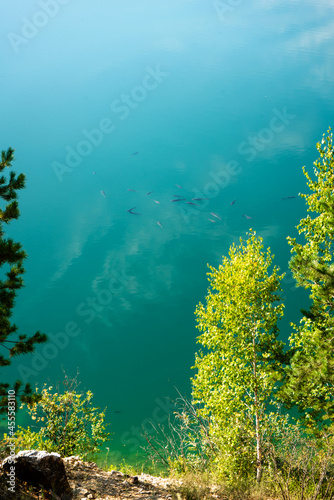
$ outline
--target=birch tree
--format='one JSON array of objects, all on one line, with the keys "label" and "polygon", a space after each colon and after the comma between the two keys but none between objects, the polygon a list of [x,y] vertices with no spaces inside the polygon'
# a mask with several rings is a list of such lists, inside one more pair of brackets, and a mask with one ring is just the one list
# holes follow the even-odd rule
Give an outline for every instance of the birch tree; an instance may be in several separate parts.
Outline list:
[{"label": "birch tree", "polygon": [[276,387],[281,377],[286,357],[284,353],[284,343],[278,339],[279,330],[276,323],[282,316],[284,307],[280,296],[282,276],[276,266],[269,272],[273,258],[270,249],[263,251],[263,239],[256,236],[256,232],[250,232],[248,240],[240,240],[240,246],[232,245],[228,257],[223,257],[222,264],[216,269],[210,266],[209,279],[210,285],[206,299],[206,305],[200,304],[196,307],[197,327],[202,333],[197,340],[204,347],[196,354],[195,367],[198,371],[192,380],[194,401],[205,407],[201,411],[203,416],[210,417],[211,425],[211,434],[217,438],[221,451],[220,460],[221,472],[227,475],[256,473],[256,480],[260,483],[263,469],[263,436],[265,431],[267,415],[270,410]]}]

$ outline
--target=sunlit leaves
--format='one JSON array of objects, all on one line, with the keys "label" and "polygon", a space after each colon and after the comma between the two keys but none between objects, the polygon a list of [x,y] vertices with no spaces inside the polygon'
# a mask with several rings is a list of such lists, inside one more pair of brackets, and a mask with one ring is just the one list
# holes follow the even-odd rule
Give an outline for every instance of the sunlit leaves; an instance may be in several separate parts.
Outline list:
[{"label": "sunlit leaves", "polygon": [[314,164],[313,177],[303,168],[310,192],[301,196],[305,199],[308,211],[313,214],[301,220],[297,227],[300,235],[304,236],[304,243],[299,243],[296,239],[288,238],[292,253],[290,266],[298,285],[310,290],[311,304],[309,310],[302,310],[304,316],[298,326],[294,325],[294,332],[290,337],[291,352],[295,352],[290,365],[287,369],[287,381],[281,395],[289,406],[296,404],[308,426],[318,429],[323,423],[330,424],[334,416],[334,320],[333,316],[334,306],[334,264],[333,255],[334,233],[334,152],[331,129],[317,146],[319,157]]},{"label": "sunlit leaves", "polygon": [[283,305],[280,301],[281,281],[284,275],[279,275],[276,266],[269,272],[273,258],[269,249],[264,252],[262,240],[251,231],[248,240],[240,242],[240,246],[232,245],[228,257],[223,257],[222,264],[216,269],[211,266],[208,274],[210,283],[205,305],[199,304],[196,309],[197,327],[202,332],[197,341],[204,347],[196,356],[195,367],[198,371],[193,379],[193,398],[204,406],[203,413],[212,417],[213,426],[212,430],[220,441],[225,457],[234,457],[236,468],[242,467],[237,449],[247,449],[247,457],[253,456],[253,469],[256,462],[256,441],[260,444],[262,428],[265,421],[264,412],[270,404],[276,387],[279,381],[285,356],[283,350],[283,343],[277,339],[278,333],[277,322],[283,315]]},{"label": "sunlit leaves", "polygon": [[17,444],[21,446],[30,446],[39,449],[45,449],[50,452],[55,451],[63,456],[78,455],[83,459],[94,456],[99,450],[99,446],[110,436],[106,431],[105,416],[105,412],[92,405],[93,394],[89,390],[85,394],[77,392],[71,388],[64,393],[52,392],[53,388],[44,386],[41,392],[42,398],[27,408],[32,420],[38,425],[38,432],[20,427],[17,433]]}]

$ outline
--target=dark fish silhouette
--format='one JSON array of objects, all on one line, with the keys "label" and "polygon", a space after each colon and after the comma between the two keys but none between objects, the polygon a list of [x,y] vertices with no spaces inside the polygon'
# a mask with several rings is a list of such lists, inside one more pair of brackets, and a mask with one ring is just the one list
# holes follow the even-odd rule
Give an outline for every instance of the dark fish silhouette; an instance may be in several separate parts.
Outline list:
[{"label": "dark fish silhouette", "polygon": [[288,197],[283,197],[282,200],[290,199],[295,198],[297,197],[295,196],[286,196]]},{"label": "dark fish silhouette", "polygon": [[182,198],[182,195],[177,195],[173,194],[173,196],[178,198]]},{"label": "dark fish silhouette", "polygon": [[151,192],[147,192],[146,195],[149,195],[155,191],[149,191]]},{"label": "dark fish silhouette", "polygon": [[246,218],[247,219],[251,219],[251,217],[247,215],[243,214],[242,216]]},{"label": "dark fish silhouette", "polygon": [[185,198],[180,198],[176,199],[170,200],[172,202],[177,202],[185,200]]},{"label": "dark fish silhouette", "polygon": [[102,190],[100,191],[103,197],[106,197],[106,195],[104,191]]},{"label": "dark fish silhouette", "polygon": [[133,192],[138,192],[136,190],[129,188],[126,190]]},{"label": "dark fish silhouette", "polygon": [[127,211],[127,212],[132,214],[135,215],[142,215],[142,214],[135,212],[132,211],[137,207],[134,207],[128,210]]},{"label": "dark fish silhouette", "polygon": [[130,156],[133,156],[139,154],[139,152],[135,152]]},{"label": "dark fish silhouette", "polygon": [[207,200],[210,198],[192,198],[193,201]]},{"label": "dark fish silhouette", "polygon": [[194,206],[198,206],[198,204],[191,202],[186,202],[186,203]]},{"label": "dark fish silhouette", "polygon": [[237,200],[233,200],[230,204],[230,205],[234,205],[236,201]]}]

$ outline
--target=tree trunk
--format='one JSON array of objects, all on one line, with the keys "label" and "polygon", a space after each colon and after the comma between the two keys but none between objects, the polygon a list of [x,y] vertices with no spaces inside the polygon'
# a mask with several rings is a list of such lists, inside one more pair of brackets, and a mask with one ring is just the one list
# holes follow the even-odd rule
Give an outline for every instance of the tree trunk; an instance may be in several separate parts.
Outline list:
[{"label": "tree trunk", "polygon": [[256,436],[256,451],[257,459],[256,463],[257,469],[256,479],[257,483],[261,483],[262,473],[262,457],[261,448],[260,427],[259,416],[258,393],[257,380],[256,351],[255,334],[256,330],[253,330],[253,370],[255,386],[254,389],[255,416]]},{"label": "tree trunk", "polygon": [[[256,480],[259,484],[261,482],[262,474],[262,465],[261,446],[261,442],[259,426],[259,419],[258,410],[256,407],[256,416],[255,414],[256,422],[256,441],[257,461],[257,471]],[[257,395],[256,393],[255,400],[255,404],[257,400]]]}]

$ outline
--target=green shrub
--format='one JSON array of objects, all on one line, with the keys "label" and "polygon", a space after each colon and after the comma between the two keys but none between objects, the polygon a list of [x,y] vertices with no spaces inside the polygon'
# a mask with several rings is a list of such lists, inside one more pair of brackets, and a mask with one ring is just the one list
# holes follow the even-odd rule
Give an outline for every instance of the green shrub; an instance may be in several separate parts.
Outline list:
[{"label": "green shrub", "polygon": [[147,442],[147,446],[144,449],[150,462],[158,464],[169,473],[177,474],[192,473],[201,473],[208,470],[216,455],[217,451],[209,435],[209,420],[199,415],[196,406],[180,394],[174,404],[175,410],[172,416],[169,416],[166,426],[151,422],[151,426],[149,430],[143,428],[143,435]]},{"label": "green shrub", "polygon": [[307,434],[299,423],[293,424],[286,421],[284,425],[273,430],[266,444],[266,461],[267,465],[265,477],[282,500],[329,500],[334,498],[334,441],[333,428],[326,429],[317,436],[313,434]]},{"label": "green shrub", "polygon": [[78,455],[82,459],[93,457],[98,453],[100,445],[107,440],[110,434],[106,432],[105,410],[101,412],[100,408],[92,406],[93,393],[89,390],[85,394],[76,392],[77,383],[75,379],[71,381],[66,378],[64,384],[66,390],[62,393],[52,391],[53,387],[44,386],[41,391],[42,397],[38,402],[26,407],[32,419],[39,427],[37,431],[32,430],[30,426],[25,428],[19,426],[16,435],[17,448],[24,449],[43,449],[50,452],[57,452],[62,456]]}]

